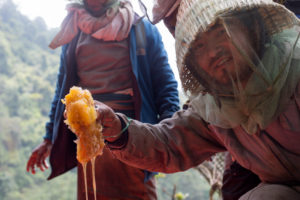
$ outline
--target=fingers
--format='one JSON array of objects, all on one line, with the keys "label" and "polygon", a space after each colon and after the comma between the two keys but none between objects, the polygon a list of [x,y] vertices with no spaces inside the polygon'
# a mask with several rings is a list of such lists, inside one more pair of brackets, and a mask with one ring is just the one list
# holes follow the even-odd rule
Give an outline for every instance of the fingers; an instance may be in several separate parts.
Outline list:
[{"label": "fingers", "polygon": [[43,161],[43,166],[46,170],[47,168],[48,170],[49,166],[47,162],[45,158]]},{"label": "fingers", "polygon": [[30,172],[33,174],[35,174],[36,170],[35,172],[35,167],[36,163],[37,153],[35,152],[33,152],[29,159],[27,163],[27,168],[26,166],[27,172],[31,173]]},{"label": "fingers", "polygon": [[104,129],[113,128],[111,129],[117,128],[118,122],[119,122],[119,118],[115,115],[114,111],[110,109],[103,109],[105,110],[101,110],[101,112],[97,120],[99,124],[100,123]]},{"label": "fingers", "polygon": [[44,152],[43,156],[42,154],[38,160],[38,164],[37,165],[40,169],[43,173],[45,170],[46,169],[48,169],[48,165],[46,161],[47,156]]},{"label": "fingers", "polygon": [[48,166],[46,162],[46,158],[44,158],[40,155],[36,153],[32,155],[27,163],[27,168],[26,166],[27,172],[34,174],[36,173],[36,168],[34,167],[38,167],[41,171],[45,171],[45,169],[48,169]]},{"label": "fingers", "polygon": [[30,170],[33,163],[33,161],[32,154],[27,162],[26,168],[27,172],[28,172],[32,171]]},{"label": "fingers", "polygon": [[36,164],[38,168],[42,171],[44,171],[44,169],[42,165],[43,161],[42,156],[42,154],[38,154],[37,159],[37,160]]},{"label": "fingers", "polygon": [[45,171],[45,169],[48,169],[48,165],[46,162],[46,160],[49,155],[51,147],[47,147],[43,145],[41,146],[40,146],[35,150],[32,153],[27,163],[27,164],[26,168],[27,172],[34,174],[36,173],[36,167],[38,167],[41,171]]},{"label": "fingers", "polygon": [[121,131],[121,123],[119,118],[115,115],[113,120],[109,121],[103,121],[102,124],[103,129],[102,132],[103,136],[107,138],[110,137],[114,137],[118,135]]},{"label": "fingers", "polygon": [[97,113],[97,121],[100,121],[103,126],[104,124],[105,123],[109,123],[115,120],[116,116],[113,110],[108,106],[98,101],[95,101],[95,109]]},{"label": "fingers", "polygon": [[66,120],[67,118],[67,111],[65,109],[63,115]]},{"label": "fingers", "polygon": [[94,101],[95,103],[95,107],[97,114],[97,122],[101,124],[103,129],[102,128],[102,132],[103,136],[107,138],[118,135],[120,133],[121,129],[121,124],[120,120],[113,110],[108,106],[98,101]]}]

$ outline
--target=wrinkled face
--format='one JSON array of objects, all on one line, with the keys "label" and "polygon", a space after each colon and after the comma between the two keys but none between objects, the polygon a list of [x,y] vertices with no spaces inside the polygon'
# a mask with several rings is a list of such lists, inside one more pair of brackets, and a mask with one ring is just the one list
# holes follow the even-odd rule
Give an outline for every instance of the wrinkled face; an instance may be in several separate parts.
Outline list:
[{"label": "wrinkled face", "polygon": [[240,53],[239,48],[246,55],[252,57],[251,53],[253,49],[251,44],[249,35],[246,31],[246,29],[241,28],[242,26],[238,24],[230,26],[230,32],[235,34],[233,38],[233,36],[229,37],[224,27],[221,23],[217,23],[206,32],[201,34],[201,36],[195,43],[193,51],[194,58],[196,61],[197,66],[202,68],[210,77],[214,79],[219,83],[223,85],[230,85],[233,79],[235,81],[238,79],[243,83],[247,82],[248,79],[252,73],[248,64],[244,56]]}]

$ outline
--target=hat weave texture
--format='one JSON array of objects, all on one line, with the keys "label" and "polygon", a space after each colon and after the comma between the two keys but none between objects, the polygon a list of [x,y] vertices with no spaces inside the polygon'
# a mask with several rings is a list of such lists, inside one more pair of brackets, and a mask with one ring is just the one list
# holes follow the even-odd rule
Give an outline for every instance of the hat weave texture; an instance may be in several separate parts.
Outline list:
[{"label": "hat weave texture", "polygon": [[182,0],[179,8],[175,33],[176,39],[175,43],[176,51],[177,65],[182,83],[184,89],[188,96],[194,93],[197,93],[203,89],[199,82],[195,79],[190,71],[185,65],[186,56],[197,35],[208,30],[209,27],[214,24],[218,18],[223,15],[235,11],[246,11],[254,8],[258,9],[267,28],[270,35],[281,31],[288,27],[299,23],[299,19],[290,11],[283,6],[270,0]]}]

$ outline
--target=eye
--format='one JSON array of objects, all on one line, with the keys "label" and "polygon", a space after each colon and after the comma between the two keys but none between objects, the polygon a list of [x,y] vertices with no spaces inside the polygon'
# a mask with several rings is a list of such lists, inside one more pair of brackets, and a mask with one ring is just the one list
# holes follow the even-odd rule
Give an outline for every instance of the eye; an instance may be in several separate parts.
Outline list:
[{"label": "eye", "polygon": [[202,42],[197,42],[195,49],[198,50],[199,48],[199,50],[203,48],[204,47],[204,43]]},{"label": "eye", "polygon": [[195,47],[194,50],[196,55],[203,54],[200,52],[202,52],[204,47],[204,43],[200,42],[198,42]]},{"label": "eye", "polygon": [[221,36],[226,35],[226,30],[224,29],[222,29],[217,32],[217,36]]}]

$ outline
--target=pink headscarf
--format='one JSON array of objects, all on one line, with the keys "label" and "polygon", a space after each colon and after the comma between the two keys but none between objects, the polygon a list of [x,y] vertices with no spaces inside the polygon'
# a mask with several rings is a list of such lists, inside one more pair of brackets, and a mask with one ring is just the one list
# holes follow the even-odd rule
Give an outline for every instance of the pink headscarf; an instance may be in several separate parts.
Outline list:
[{"label": "pink headscarf", "polygon": [[159,22],[162,19],[170,15],[179,5],[181,1],[182,0],[154,0],[154,5],[152,10],[153,18],[153,23],[155,24]]},{"label": "pink headscarf", "polygon": [[68,14],[62,23],[61,29],[51,42],[49,47],[53,49],[68,43],[78,34],[79,29],[85,33],[88,34],[97,39],[101,39],[105,41],[120,41],[128,37],[131,27],[133,23],[134,16],[134,12],[131,3],[127,0],[120,0],[115,3],[108,8],[102,16],[98,17],[93,17],[82,5],[78,4],[71,4],[67,5]]}]

